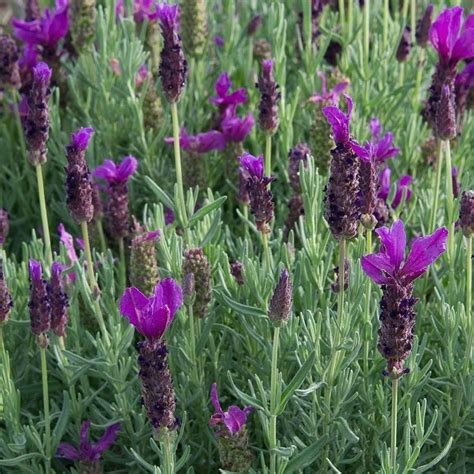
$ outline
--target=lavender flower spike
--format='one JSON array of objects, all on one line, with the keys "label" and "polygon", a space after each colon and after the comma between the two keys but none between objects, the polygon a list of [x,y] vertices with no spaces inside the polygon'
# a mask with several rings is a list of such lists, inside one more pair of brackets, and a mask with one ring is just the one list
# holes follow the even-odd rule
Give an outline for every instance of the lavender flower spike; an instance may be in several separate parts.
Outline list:
[{"label": "lavender flower spike", "polygon": [[11,87],[17,89],[20,85],[20,78],[18,62],[19,57],[17,45],[9,35],[5,34],[0,34],[0,87],[3,89]]},{"label": "lavender flower spike", "polygon": [[43,279],[41,263],[31,258],[29,264],[30,286],[30,292],[29,307],[32,333],[37,337],[37,341],[40,347],[45,348],[48,346],[48,338],[46,333],[49,331],[51,322],[51,308],[47,291],[47,282]]},{"label": "lavender flower spike", "polygon": [[9,220],[9,215],[7,210],[3,208],[0,208],[0,248],[4,245],[8,235],[10,227]]},{"label": "lavender flower spike", "polygon": [[114,423],[108,427],[101,438],[95,443],[89,442],[89,432],[92,421],[88,420],[82,423],[80,431],[80,440],[79,449],[68,443],[60,443],[56,453],[56,457],[67,459],[74,461],[79,461],[80,471],[86,473],[97,473],[102,472],[101,461],[103,453],[109,449],[115,442],[120,428],[120,423]]},{"label": "lavender flower spike", "polygon": [[271,135],[275,133],[279,125],[278,108],[278,102],[280,98],[279,87],[275,80],[273,70],[274,60],[264,60],[262,63],[262,72],[258,79],[257,86],[261,95],[259,106],[259,122],[260,126],[264,132]]},{"label": "lavender flower spike", "polygon": [[3,267],[3,263],[4,262],[0,261],[0,327],[8,321],[8,317],[11,310],[13,306],[13,303],[11,295],[6,283],[4,276]]},{"label": "lavender flower spike", "polygon": [[474,234],[474,191],[466,191],[462,193],[460,205],[460,217],[459,222],[464,235],[468,238]]},{"label": "lavender flower spike", "polygon": [[63,273],[64,268],[62,264],[58,262],[53,262],[51,269],[51,279],[47,286],[47,291],[51,309],[51,330],[59,337],[65,337],[65,331],[68,321],[68,315],[67,310],[69,303],[67,295],[64,288]]},{"label": "lavender flower spike", "polygon": [[220,459],[222,469],[233,472],[246,472],[249,468],[252,462],[253,456],[248,447],[248,435],[246,427],[247,419],[248,415],[253,411],[253,407],[247,406],[243,410],[232,404],[225,413],[220,404],[217,390],[217,386],[214,382],[211,387],[210,397],[215,410],[209,421],[210,426],[216,428],[215,436],[217,440]]},{"label": "lavender flower spike", "polygon": [[293,290],[291,281],[287,270],[283,269],[278,283],[271,298],[268,311],[268,316],[275,326],[280,326],[287,323],[290,315],[293,301]]},{"label": "lavender flower spike", "polygon": [[94,176],[106,181],[108,185],[107,190],[108,198],[105,212],[106,218],[106,222],[109,232],[116,238],[125,238],[129,233],[129,224],[130,219],[128,206],[129,202],[128,195],[128,188],[127,184],[129,179],[135,172],[138,166],[137,160],[132,156],[126,156],[118,166],[113,161],[107,160],[100,166],[95,169]]},{"label": "lavender flower spike", "polygon": [[416,31],[415,35],[418,46],[425,48],[429,40],[429,31],[431,27],[432,21],[433,4],[429,4],[426,9],[423,15],[417,22],[416,27]]},{"label": "lavender flower spike", "polygon": [[187,73],[187,63],[183,53],[181,38],[178,33],[178,5],[158,4],[157,9],[164,42],[161,54],[161,60],[159,70],[163,91],[166,97],[169,102],[177,102],[183,91]]},{"label": "lavender flower spike", "polygon": [[241,180],[250,201],[250,209],[255,219],[256,225],[259,231],[266,233],[270,232],[269,223],[273,220],[274,206],[272,200],[273,196],[267,185],[273,182],[274,178],[264,176],[263,163],[263,156],[255,157],[247,153],[240,157],[240,168]]},{"label": "lavender flower spike", "polygon": [[406,62],[408,58],[411,48],[410,35],[411,37],[411,28],[408,26],[406,26],[403,31],[399,45],[396,52],[396,58],[398,62]]},{"label": "lavender flower spike", "polygon": [[66,148],[66,156],[68,161],[66,183],[67,203],[70,213],[77,223],[86,222],[91,222],[94,213],[92,201],[92,183],[89,168],[85,159],[85,154],[90,140],[94,131],[92,128],[82,128],[71,135],[71,142]]},{"label": "lavender flower spike", "polygon": [[414,308],[417,300],[413,295],[413,281],[425,273],[428,267],[445,251],[448,232],[447,228],[440,228],[430,235],[414,239],[411,245],[411,250],[405,259],[406,237],[404,223],[400,220],[396,220],[391,228],[383,227],[376,230],[381,243],[380,252],[364,256],[361,261],[363,271],[376,283],[382,286],[383,295],[380,305],[381,310],[378,349],[387,362],[387,369],[384,374],[393,378],[398,378],[409,371],[403,365],[412,348],[416,314]]},{"label": "lavender flower spike", "polygon": [[454,99],[454,95],[450,86],[444,85],[441,92],[441,96],[436,108],[436,136],[441,140],[450,140],[456,137],[456,116]]},{"label": "lavender flower spike", "polygon": [[33,165],[43,164],[47,159],[47,150],[46,145],[49,134],[49,122],[48,101],[50,93],[49,87],[51,78],[52,71],[44,62],[40,62],[33,68],[33,82],[27,98],[28,108],[26,118],[24,122],[25,138],[29,151],[29,159]]},{"label": "lavender flower spike", "polygon": [[325,218],[328,223],[334,237],[338,240],[342,238],[351,239],[357,235],[358,219],[359,212],[357,202],[358,198],[360,161],[352,149],[349,128],[353,105],[351,97],[345,94],[348,110],[346,114],[336,106],[323,107],[322,111],[331,127],[333,136],[336,146],[331,152],[332,158],[330,166],[330,174],[324,200],[325,204]]}]

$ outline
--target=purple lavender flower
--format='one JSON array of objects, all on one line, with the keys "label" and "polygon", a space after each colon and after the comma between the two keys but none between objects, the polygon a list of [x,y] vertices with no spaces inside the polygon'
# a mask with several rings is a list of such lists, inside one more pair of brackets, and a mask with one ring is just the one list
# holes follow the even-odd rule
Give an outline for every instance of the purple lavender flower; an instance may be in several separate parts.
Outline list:
[{"label": "purple lavender flower", "polygon": [[243,273],[243,265],[241,261],[235,260],[230,265],[230,272],[231,274],[234,278],[238,285],[242,286],[244,284]]},{"label": "purple lavender flower", "polygon": [[456,137],[456,122],[455,101],[451,86],[445,85],[442,88],[440,98],[436,108],[435,125],[436,123],[435,135],[441,140],[450,140]]},{"label": "purple lavender flower", "polygon": [[55,10],[46,9],[42,17],[30,21],[26,21],[15,18],[12,21],[15,36],[23,42],[41,52],[42,56],[48,59],[56,58],[59,56],[58,47],[60,40],[66,37],[69,30],[68,9],[68,0],[56,0]]},{"label": "purple lavender flower", "polygon": [[374,216],[377,221],[376,227],[384,226],[383,225],[388,222],[390,216],[390,212],[389,208],[387,204],[387,200],[390,190],[390,182],[391,172],[390,168],[386,167],[379,174],[379,184],[377,197],[374,212]]},{"label": "purple lavender flower", "polygon": [[425,48],[428,42],[429,38],[429,31],[431,27],[432,21],[433,4],[429,4],[426,9],[423,15],[417,22],[415,35],[417,44],[421,47]]},{"label": "purple lavender flower", "polygon": [[130,219],[128,205],[129,200],[128,195],[128,188],[127,184],[129,179],[135,172],[138,166],[137,160],[132,156],[126,156],[118,166],[112,160],[105,160],[103,164],[97,167],[94,172],[95,177],[105,180],[108,185],[106,189],[108,197],[105,211],[107,228],[113,237],[117,238],[125,238],[129,233],[129,223]]},{"label": "purple lavender flower", "polygon": [[468,238],[474,234],[474,191],[466,191],[462,193],[460,205],[460,217],[459,222],[464,235]]},{"label": "purple lavender flower", "polygon": [[406,62],[408,58],[412,46],[410,41],[411,35],[411,29],[409,26],[405,26],[404,30],[403,30],[399,45],[396,52],[396,58],[398,62]]},{"label": "purple lavender flower", "polygon": [[409,371],[404,367],[404,363],[412,348],[416,314],[414,309],[417,299],[413,297],[413,281],[425,273],[427,269],[446,249],[448,230],[444,227],[437,230],[431,235],[414,239],[411,245],[411,250],[405,260],[406,237],[404,223],[400,220],[396,220],[391,228],[383,227],[376,230],[381,243],[380,252],[361,257],[362,270],[376,283],[382,286],[383,295],[380,306],[381,310],[378,349],[387,362],[387,369],[384,374],[396,379]]},{"label": "purple lavender flower", "polygon": [[453,194],[454,198],[458,198],[460,193],[460,187],[458,179],[458,169],[456,166],[452,166],[451,171],[452,184]]},{"label": "purple lavender flower", "polygon": [[409,175],[404,175],[397,181],[395,195],[393,200],[391,204],[392,209],[396,210],[402,201],[403,197],[406,204],[411,198],[412,194],[410,187],[413,181],[413,177]]},{"label": "purple lavender flower", "polygon": [[278,102],[280,99],[279,87],[275,80],[273,70],[274,60],[262,60],[262,71],[260,77],[259,75],[257,86],[261,95],[259,106],[259,122],[260,126],[265,133],[271,134],[275,133],[279,125],[278,108]]},{"label": "purple lavender flower", "polygon": [[48,345],[48,338],[46,334],[49,331],[51,322],[51,308],[47,291],[47,283],[42,276],[42,267],[40,262],[30,258],[29,263],[30,289],[29,309],[30,313],[31,327],[33,334],[37,337],[37,341],[41,348],[46,348]]},{"label": "purple lavender flower", "polygon": [[154,294],[150,297],[145,296],[141,291],[133,287],[127,288],[122,296],[119,304],[121,312],[137,330],[141,334],[148,340],[152,342],[160,340],[172,322],[177,311],[181,307],[183,300],[181,287],[172,279],[168,278],[159,283],[155,288]]},{"label": "purple lavender flower", "polygon": [[301,143],[290,149],[288,156],[288,170],[290,186],[292,187],[295,192],[299,193],[301,189],[299,171],[300,163],[303,163],[304,167],[306,167],[307,159],[311,155],[311,151],[307,144]]},{"label": "purple lavender flower", "polygon": [[33,82],[27,98],[28,109],[26,118],[23,124],[25,133],[25,137],[29,150],[29,158],[32,164],[36,166],[44,163],[47,159],[47,150],[46,145],[49,134],[49,122],[48,101],[50,93],[49,87],[52,71],[45,63],[41,62],[33,70]]},{"label": "purple lavender flower", "polygon": [[39,6],[37,0],[26,0],[25,5],[25,21],[30,22],[28,21],[38,20],[41,18],[41,14]]},{"label": "purple lavender flower", "polygon": [[246,103],[248,98],[247,93],[245,88],[240,88],[230,93],[232,86],[232,82],[227,72],[222,72],[215,84],[215,88],[216,96],[210,97],[210,102],[218,107],[222,117],[229,109],[234,111],[238,105]]},{"label": "purple lavender flower", "polygon": [[[205,153],[216,150],[224,150],[226,145],[226,136],[221,132],[217,130],[213,130],[195,135],[189,135],[183,127],[180,132],[180,145],[181,149],[186,150],[192,153]],[[174,137],[167,137],[164,141],[168,144],[174,144]]]},{"label": "purple lavender flower", "polygon": [[19,57],[17,45],[8,34],[0,34],[0,86],[2,89],[11,88],[17,89],[20,85],[20,76],[18,62]]},{"label": "purple lavender flower", "polygon": [[215,45],[219,48],[223,48],[225,44],[224,38],[220,35],[215,35],[213,41]]},{"label": "purple lavender flower", "polygon": [[8,235],[10,227],[9,222],[9,216],[7,210],[3,208],[0,208],[0,248],[4,245]]},{"label": "purple lavender flower", "polygon": [[381,136],[383,130],[380,122],[377,117],[372,117],[370,121],[369,127],[372,137],[371,142],[374,147],[374,157],[377,163],[380,164],[384,162],[388,159],[396,157],[401,150],[397,147],[393,146],[393,133],[388,132]]},{"label": "purple lavender flower", "polygon": [[3,269],[3,263],[4,262],[0,261],[0,327],[8,321],[8,317],[13,305],[12,297],[5,280]]},{"label": "purple lavender flower", "polygon": [[359,212],[357,204],[359,185],[359,173],[360,161],[352,149],[349,128],[353,105],[352,99],[345,94],[348,108],[347,114],[335,106],[327,106],[322,109],[324,115],[331,126],[333,136],[336,146],[331,152],[332,158],[330,166],[329,182],[326,187],[325,198],[325,218],[328,223],[334,237],[338,240],[342,238],[351,239],[357,235],[358,219]]},{"label": "purple lavender flower", "polygon": [[430,40],[434,48],[438,54],[438,63],[434,74],[432,78],[432,83],[429,96],[424,113],[432,129],[437,132],[437,111],[442,94],[443,86],[453,87],[458,62],[464,59],[468,59],[474,57],[474,15],[470,15],[463,25],[463,9],[457,5],[456,7],[445,9],[441,13],[431,26],[429,33]]},{"label": "purple lavender flower", "polygon": [[253,410],[253,408],[249,406],[245,407],[243,410],[236,406],[231,405],[226,412],[223,411],[219,401],[216,382],[211,387],[211,401],[214,407],[215,411],[209,422],[210,426],[220,428],[217,432],[217,436],[224,436],[235,435],[243,429],[247,421],[247,417]]},{"label": "purple lavender flower", "polygon": [[175,396],[167,359],[168,352],[162,337],[172,322],[177,311],[183,303],[182,291],[178,284],[172,279],[168,278],[156,285],[154,294],[148,298],[136,288],[127,288],[120,301],[120,311],[146,340],[138,344],[140,354],[138,360],[140,367],[139,375],[142,382],[142,401],[155,431],[162,429],[175,429],[176,421],[174,414],[175,408]]},{"label": "purple lavender flower", "polygon": [[[272,200],[273,195],[268,188],[269,184],[274,181],[274,177],[267,177],[263,175],[263,156],[255,157],[247,152],[240,157],[240,172],[241,182],[245,187],[250,204],[250,209],[255,219],[256,225],[258,230],[264,233],[270,233],[269,223],[273,220],[274,206]],[[241,192],[241,199],[246,197]]]},{"label": "purple lavender flower", "polygon": [[88,420],[82,423],[80,431],[80,440],[79,449],[68,443],[60,443],[55,456],[75,461],[79,461],[82,473],[95,473],[102,472],[101,465],[101,460],[104,452],[108,450],[115,442],[120,428],[120,423],[115,423],[109,426],[99,440],[95,443],[89,442],[89,432],[92,421]]},{"label": "purple lavender flower", "polygon": [[77,223],[86,222],[90,222],[94,213],[92,201],[92,184],[90,171],[85,158],[85,154],[89,143],[94,131],[92,128],[82,128],[71,135],[71,142],[66,148],[66,156],[68,163],[66,170],[66,183],[67,203],[70,213]]},{"label": "purple lavender flower", "polygon": [[[61,222],[58,226],[58,230],[61,243],[65,249],[68,260],[69,266],[63,268],[64,271],[72,269],[79,260],[74,245],[74,240],[72,235],[66,231],[64,226]],[[68,281],[73,283],[76,279],[76,275],[73,271],[67,274]]]},{"label": "purple lavender flower", "polygon": [[[152,0],[133,0],[133,17],[135,22],[140,24],[147,20],[149,23],[154,22],[158,19],[158,5]],[[117,0],[115,8],[115,15],[118,17],[125,17],[124,0]]]},{"label": "purple lavender flower", "polygon": [[454,92],[456,103],[456,109],[457,129],[458,133],[461,133],[463,129],[463,121],[466,108],[467,108],[469,95],[474,88],[474,62],[472,62],[467,64],[461,72],[456,75],[454,83]]},{"label": "purple lavender flower", "polygon": [[268,313],[269,320],[276,326],[280,326],[287,323],[291,312],[293,301],[293,287],[286,268],[282,270],[278,283],[275,288],[269,304]]},{"label": "purple lavender flower", "polygon": [[177,102],[183,91],[187,73],[187,63],[183,53],[182,44],[178,31],[178,5],[157,4],[158,14],[164,42],[161,54],[161,62],[159,68],[159,74],[161,79],[163,91],[166,97],[169,102]]},{"label": "purple lavender flower", "polygon": [[64,287],[63,275],[64,267],[60,262],[54,262],[51,267],[51,277],[50,281],[47,285],[47,290],[51,311],[51,330],[59,337],[65,337],[65,331],[68,321],[68,316],[67,309],[69,305],[69,301],[66,293]]},{"label": "purple lavender flower", "polygon": [[227,143],[231,142],[236,143],[243,142],[250,133],[255,123],[254,116],[250,113],[243,118],[237,116],[229,110],[225,115],[222,121],[220,126],[223,134]]},{"label": "purple lavender flower", "polygon": [[215,382],[211,387],[210,398],[216,412],[210,418],[209,425],[216,429],[215,434],[218,445],[219,455],[222,469],[233,472],[247,472],[252,462],[253,456],[249,449],[248,435],[246,425],[248,416],[254,409],[248,405],[243,410],[236,406],[232,405],[224,412],[220,404]]},{"label": "purple lavender flower", "polygon": [[327,106],[332,105],[337,106],[339,102],[339,98],[341,94],[345,92],[345,91],[349,85],[349,81],[344,80],[336,84],[332,89],[328,90],[327,87],[327,78],[321,71],[317,71],[317,74],[320,79],[321,83],[321,92],[319,93],[315,92],[308,100],[310,102],[317,103],[321,103]]},{"label": "purple lavender flower", "polygon": [[248,37],[249,36],[254,36],[258,29],[261,27],[262,23],[262,16],[260,15],[256,15],[251,18],[245,30]]}]

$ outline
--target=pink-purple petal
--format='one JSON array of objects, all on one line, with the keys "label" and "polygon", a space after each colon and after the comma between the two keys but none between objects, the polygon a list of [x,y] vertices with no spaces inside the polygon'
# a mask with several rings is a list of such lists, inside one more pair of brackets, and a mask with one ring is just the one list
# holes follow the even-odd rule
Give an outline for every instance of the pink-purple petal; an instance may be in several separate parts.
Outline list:
[{"label": "pink-purple petal", "polygon": [[397,220],[393,223],[391,228],[383,227],[376,229],[376,233],[377,233],[381,242],[381,251],[387,255],[396,272],[400,267],[401,263],[403,262],[406,245],[406,236],[404,224],[402,220]]},{"label": "pink-purple petal", "polygon": [[173,318],[174,318],[175,314],[182,305],[183,303],[183,296],[181,287],[177,284],[175,280],[171,278],[168,278],[163,280],[155,287],[154,298],[160,306],[168,306],[170,312],[170,316],[171,322]]},{"label": "pink-purple petal", "polygon": [[361,265],[363,270],[369,278],[370,277],[376,284],[385,284],[390,282],[390,278],[386,276],[388,275],[384,270],[389,264],[387,265],[388,260],[385,256],[378,254],[370,254],[361,258]]},{"label": "pink-purple petal", "polygon": [[138,328],[140,323],[140,314],[148,304],[148,299],[139,289],[132,287],[125,290],[120,300],[119,304],[119,308],[122,315],[127,318],[132,325]]},{"label": "pink-purple petal", "polygon": [[56,456],[59,457],[74,461],[76,461],[80,459],[80,455],[78,450],[70,444],[68,443],[60,443],[56,452]]},{"label": "pink-purple petal", "polygon": [[116,441],[117,435],[120,430],[120,423],[114,423],[107,428],[102,436],[93,447],[94,452],[100,457],[104,451],[110,448]]},{"label": "pink-purple petal", "polygon": [[212,405],[213,405],[216,412],[216,414],[223,414],[223,411],[220,404],[217,389],[217,384],[213,383],[211,387],[210,396]]}]

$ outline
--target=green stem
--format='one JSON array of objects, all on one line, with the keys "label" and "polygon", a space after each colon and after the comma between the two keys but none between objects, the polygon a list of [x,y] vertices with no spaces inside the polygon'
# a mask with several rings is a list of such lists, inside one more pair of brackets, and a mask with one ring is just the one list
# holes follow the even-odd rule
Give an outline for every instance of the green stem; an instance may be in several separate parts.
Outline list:
[{"label": "green stem", "polygon": [[388,29],[389,9],[389,0],[384,0],[383,22],[383,49],[384,53],[387,49],[388,43]]},{"label": "green stem", "polygon": [[51,243],[48,220],[47,211],[44,188],[44,182],[42,168],[42,164],[35,164],[37,181],[39,202],[40,206],[40,210],[42,222],[43,236],[45,244],[46,258],[48,266],[51,266],[53,260],[52,256]]},{"label": "green stem", "polygon": [[344,37],[345,27],[345,0],[339,0],[338,3],[338,7],[340,22],[340,24],[343,35]]},{"label": "green stem", "polygon": [[446,204],[448,221],[447,219],[449,230],[450,230],[448,238],[448,254],[451,262],[454,258],[454,232],[451,232],[451,227],[454,221],[454,198],[452,180],[452,165],[451,154],[450,141],[448,140],[443,141],[446,159],[446,197],[447,201]]},{"label": "green stem", "polygon": [[364,7],[364,64],[365,86],[365,102],[368,103],[369,93],[369,38],[370,30],[369,32],[370,24],[370,0],[366,0]]},{"label": "green stem", "polygon": [[103,220],[99,219],[96,222],[96,227],[99,237],[101,249],[101,251],[104,255],[107,249],[105,237],[103,227],[102,221]]},{"label": "green stem", "polygon": [[161,438],[161,442],[163,454],[163,466],[161,466],[161,470],[163,474],[175,474],[175,453],[173,439],[174,441],[174,433],[166,429]]},{"label": "green stem", "polygon": [[181,217],[183,226],[186,226],[187,222],[187,217],[184,192],[184,188],[183,184],[181,160],[180,147],[180,135],[178,114],[177,105],[176,101],[171,103],[171,108],[173,131],[174,150],[175,160],[176,179],[177,183],[178,191],[178,200],[177,207],[182,215]]},{"label": "green stem", "polygon": [[81,230],[84,243],[85,255],[86,257],[88,278],[93,301],[96,315],[103,338],[107,345],[110,345],[110,339],[105,325],[103,316],[98,299],[99,291],[98,285],[95,277],[89,236],[88,227],[87,222],[83,221],[81,223]]},{"label": "green stem", "polygon": [[2,354],[3,362],[4,364],[5,362],[5,358],[4,354],[6,353],[5,350],[3,335],[3,324],[5,323],[0,323],[0,353]]},{"label": "green stem", "polygon": [[466,354],[465,361],[466,359],[466,371],[469,372],[469,369],[472,358],[472,353],[474,338],[474,324],[472,310],[472,254],[473,250],[472,241],[472,235],[466,238],[466,309],[465,309],[468,320],[468,330]]},{"label": "green stem", "polygon": [[124,239],[120,237],[119,241],[119,245],[120,267],[120,293],[121,293],[125,290],[126,286],[126,265],[125,258]]},{"label": "green stem", "polygon": [[402,62],[400,65],[399,83],[400,86],[403,86],[404,82],[405,65],[406,64]]},{"label": "green stem", "polygon": [[48,381],[47,363],[46,354],[46,348],[40,348],[41,362],[42,384],[43,397],[44,415],[45,427],[46,459],[46,472],[49,473],[51,469],[51,438],[50,417],[49,404]]},{"label": "green stem", "polygon": [[271,176],[272,167],[271,160],[272,137],[270,134],[269,134],[266,135],[265,148],[265,175],[267,176]]},{"label": "green stem", "polygon": [[391,452],[390,450],[391,458],[391,474],[397,474],[397,422],[398,400],[398,378],[392,378],[392,399],[391,422]]},{"label": "green stem", "polygon": [[416,40],[416,35],[415,37],[416,31],[416,2],[415,0],[411,0],[410,3],[410,20],[411,36],[411,40],[412,44],[415,44]]},{"label": "green stem", "polygon": [[344,298],[345,288],[344,290],[345,282],[345,274],[344,270],[345,264],[346,242],[344,238],[342,238],[339,243],[339,282],[338,305],[337,311],[338,317],[338,323],[340,324],[342,321],[344,309]]},{"label": "green stem", "polygon": [[436,170],[434,186],[434,194],[433,205],[431,209],[430,224],[430,232],[433,232],[435,230],[437,213],[440,187],[441,182],[442,162],[442,152],[441,141],[437,141],[437,151]]},{"label": "green stem", "polygon": [[27,159],[27,152],[25,142],[24,134],[19,109],[19,103],[18,99],[19,93],[15,90],[12,95],[13,96],[14,108],[16,123],[18,132],[21,151],[23,158]]},{"label": "green stem", "polygon": [[402,25],[403,27],[406,25],[408,14],[408,9],[410,0],[404,0],[402,12]]},{"label": "green stem", "polygon": [[271,271],[271,258],[268,240],[268,234],[265,232],[261,232],[261,236],[263,248],[263,258],[265,267],[267,271]]},{"label": "green stem", "polygon": [[190,353],[192,364],[192,373],[196,386],[200,387],[200,383],[198,367],[196,355],[196,340],[195,319],[193,313],[193,305],[187,305],[189,324],[189,331],[190,349],[191,355]]},{"label": "green stem", "polygon": [[[371,288],[371,281],[368,277],[366,280],[366,288],[365,311],[365,323],[366,327],[364,331],[364,335],[366,336],[367,328],[371,326],[371,314],[370,310]],[[369,362],[370,337],[364,337],[364,372],[366,381],[368,382]],[[372,230],[367,228],[366,233],[366,254],[369,255],[372,251]]]},{"label": "green stem", "polygon": [[349,1],[348,4],[348,9],[347,28],[347,37],[348,41],[350,41],[352,37],[353,29],[353,3],[355,2]]},{"label": "green stem", "polygon": [[276,470],[276,459],[277,435],[276,431],[277,415],[276,414],[279,402],[277,393],[278,373],[278,353],[279,347],[280,327],[274,327],[274,333],[271,366],[271,377],[270,400],[270,418],[269,437],[270,459],[270,474],[275,474]]},{"label": "green stem", "polygon": [[423,74],[423,69],[425,61],[425,49],[420,47],[419,53],[418,64],[416,76],[416,81],[413,99],[413,107],[416,111],[419,105],[419,96]]}]

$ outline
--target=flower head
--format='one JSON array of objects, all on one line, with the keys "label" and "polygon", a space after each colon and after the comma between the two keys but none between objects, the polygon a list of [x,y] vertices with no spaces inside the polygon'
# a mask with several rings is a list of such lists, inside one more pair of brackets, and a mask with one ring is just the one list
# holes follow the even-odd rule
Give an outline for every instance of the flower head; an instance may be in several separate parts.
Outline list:
[{"label": "flower head", "polygon": [[7,34],[0,34],[0,87],[5,88],[9,87],[16,88],[20,87],[20,78],[18,62],[19,57],[17,45],[13,39]]},{"label": "flower head", "polygon": [[250,113],[243,118],[241,118],[232,113],[226,113],[224,118],[221,123],[221,128],[225,138],[228,142],[232,142],[236,143],[243,142],[245,138],[249,135],[255,123],[252,113]]},{"label": "flower head", "polygon": [[391,205],[392,209],[397,209],[401,202],[403,197],[406,203],[411,199],[412,193],[410,186],[414,180],[412,176],[408,175],[404,175],[397,181],[395,195]]},{"label": "flower head", "polygon": [[260,126],[265,133],[274,134],[279,126],[278,107],[278,102],[280,99],[279,87],[274,76],[274,62],[272,59],[262,60],[262,71],[258,79],[257,86],[261,94],[259,106],[259,122]]},{"label": "flower head", "polygon": [[9,314],[13,306],[13,301],[9,290],[5,280],[3,269],[3,263],[4,262],[0,261],[0,326],[7,322]]},{"label": "flower head", "polygon": [[426,47],[429,39],[429,31],[431,27],[432,21],[433,4],[429,4],[426,9],[422,17],[417,21],[416,28],[416,33],[415,35],[417,44],[421,47]]},{"label": "flower head", "polygon": [[9,231],[10,227],[9,220],[9,216],[7,210],[3,208],[0,208],[0,247],[3,246],[7,238]]},{"label": "flower head", "polygon": [[349,129],[351,117],[352,116],[353,104],[352,98],[348,95],[344,94],[347,104],[347,113],[343,112],[338,106],[328,106],[323,108],[322,111],[332,129],[332,132],[336,145],[347,145],[350,139],[350,134]]},{"label": "flower head", "polygon": [[328,92],[327,85],[327,79],[325,75],[320,71],[318,71],[317,74],[321,81],[321,93],[314,93],[308,100],[315,103],[322,103],[326,105],[330,105],[337,106],[339,99],[340,95],[346,90],[349,85],[349,81],[345,80],[338,83],[331,89]]},{"label": "flower head", "polygon": [[32,332],[36,336],[41,347],[47,347],[48,341],[46,334],[50,330],[51,316],[51,308],[47,292],[47,287],[46,282],[43,278],[42,273],[42,267],[40,262],[33,259],[29,259],[30,292],[29,307]]},{"label": "flower head", "polygon": [[380,252],[364,256],[361,261],[363,271],[376,283],[380,285],[396,283],[403,285],[407,285],[425,273],[429,265],[438,259],[441,254],[445,252],[448,230],[444,227],[437,229],[433,234],[423,237],[415,238],[412,242],[410,252],[405,259],[406,237],[404,222],[399,219],[393,223],[392,228],[382,227],[375,231],[378,235],[381,243]]},{"label": "flower head", "polygon": [[108,427],[101,438],[95,443],[91,443],[89,440],[89,432],[91,424],[90,419],[82,423],[80,431],[80,440],[79,449],[68,443],[60,443],[55,456],[75,461],[79,461],[86,464],[96,464],[101,460],[103,453],[111,447],[115,443],[118,433],[120,430],[120,423],[114,423]]},{"label": "flower head", "polygon": [[64,289],[63,272],[65,268],[60,262],[53,262],[51,269],[51,279],[47,286],[48,297],[51,307],[51,330],[59,337],[64,337],[68,319],[67,309],[69,305],[69,301],[66,293]]},{"label": "flower head", "polygon": [[432,44],[438,54],[440,62],[452,67],[462,60],[474,57],[474,15],[470,15],[463,26],[463,11],[462,7],[456,6],[442,11],[438,17],[433,23],[429,31],[429,37]]},{"label": "flower head", "polygon": [[[180,133],[180,149],[187,150],[192,153],[205,153],[216,150],[224,150],[226,143],[226,138],[224,134],[217,130],[213,130],[195,135],[189,135],[184,127]],[[166,143],[170,144],[174,143],[173,137],[168,137],[164,139]]]},{"label": "flower head", "polygon": [[282,270],[279,281],[274,290],[268,309],[268,318],[277,326],[284,324],[288,321],[293,303],[293,296],[292,294],[293,290],[291,281],[287,270],[286,268]]},{"label": "flower head", "polygon": [[135,172],[138,166],[138,162],[134,156],[126,156],[119,165],[115,164],[112,160],[105,160],[103,164],[97,167],[94,172],[95,177],[103,179],[109,184],[121,184],[126,183]]},{"label": "flower head", "polygon": [[68,0],[56,0],[55,10],[46,9],[42,17],[32,21],[26,21],[14,18],[12,22],[15,36],[27,44],[34,46],[41,46],[48,50],[55,50],[59,41],[66,36],[69,30],[68,9]]},{"label": "flower head", "polygon": [[238,105],[243,104],[247,102],[247,93],[245,88],[240,88],[232,92],[229,91],[232,87],[232,82],[227,72],[222,72],[215,84],[215,88],[216,96],[210,97],[210,102],[218,107],[222,113],[229,109],[235,110]]},{"label": "flower head", "polygon": [[[133,0],[133,18],[136,23],[143,23],[146,19],[149,23],[154,22],[158,19],[158,5],[152,0]],[[115,10],[115,14],[117,17],[124,16],[124,0],[117,0]]]},{"label": "flower head", "polygon": [[123,294],[119,303],[120,311],[129,321],[136,328],[138,332],[151,341],[159,340],[163,335],[172,322],[177,311],[181,306],[183,302],[182,289],[173,279],[169,278],[160,282],[155,288],[154,294],[150,297],[145,296],[141,291],[133,287],[126,289]]},{"label": "flower head", "polygon": [[466,191],[462,193],[460,205],[460,215],[459,222],[464,235],[469,238],[474,234],[474,191]]},{"label": "flower head", "polygon": [[255,157],[249,153],[246,153],[240,157],[240,171],[243,176],[247,178],[250,177],[263,178],[264,171],[263,156],[259,156]]},{"label": "flower head", "polygon": [[253,411],[253,408],[249,406],[245,407],[243,410],[236,406],[232,405],[224,412],[220,404],[217,389],[216,382],[211,387],[211,401],[216,412],[211,417],[209,423],[212,427],[217,426],[221,427],[217,434],[224,436],[234,435],[240,432],[246,424],[248,415]]},{"label": "flower head", "polygon": [[411,48],[411,44],[410,40],[411,34],[411,28],[408,26],[406,26],[403,31],[399,45],[396,52],[396,58],[398,62],[403,62],[407,61]]}]

